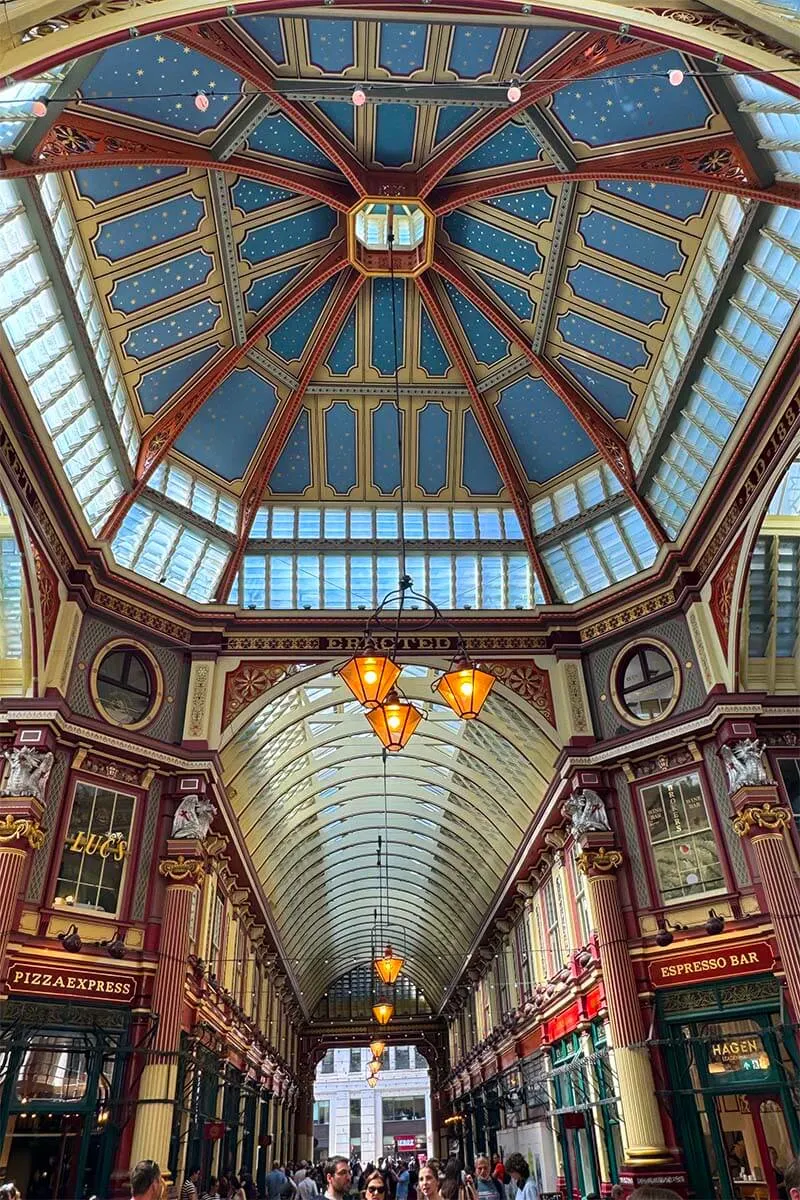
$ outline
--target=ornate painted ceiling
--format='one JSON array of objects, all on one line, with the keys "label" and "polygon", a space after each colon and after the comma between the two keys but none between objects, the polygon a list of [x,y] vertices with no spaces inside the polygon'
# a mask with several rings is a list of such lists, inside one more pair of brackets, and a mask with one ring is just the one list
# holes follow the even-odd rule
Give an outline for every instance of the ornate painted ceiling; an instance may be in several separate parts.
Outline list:
[{"label": "ornate painted ceiling", "polygon": [[[616,500],[648,541],[644,556],[625,548],[628,575],[677,536],[788,322],[797,297],[794,283],[780,294],[787,312],[733,333],[708,355],[707,324],[718,319],[758,231],[769,224],[793,266],[794,229],[784,227],[798,201],[796,141],[800,117],[771,86],[638,38],[562,24],[334,14],[325,9],[312,16],[249,15],[136,36],[72,61],[50,86],[48,114],[7,140],[6,177],[43,176],[42,241],[71,225],[66,275],[86,262],[115,375],[119,469],[90,520],[126,566],[169,465],[205,503],[177,502],[211,522],[219,541],[204,598],[231,593],[261,502],[371,503],[396,499],[401,469],[411,501],[432,504],[499,502],[515,510],[540,594],[548,603],[570,598],[543,555],[531,507],[592,467],[605,466]],[[417,268],[404,274],[402,233],[395,247],[401,276],[393,296],[385,245],[386,209],[420,234]],[[399,461],[393,404],[394,334],[398,348],[405,462]],[[689,371],[710,361],[723,383],[707,379],[692,410]],[[771,135],[778,118],[785,123],[783,151]],[[351,101],[356,86],[367,94],[360,108]],[[44,420],[56,443],[63,426]]]}]

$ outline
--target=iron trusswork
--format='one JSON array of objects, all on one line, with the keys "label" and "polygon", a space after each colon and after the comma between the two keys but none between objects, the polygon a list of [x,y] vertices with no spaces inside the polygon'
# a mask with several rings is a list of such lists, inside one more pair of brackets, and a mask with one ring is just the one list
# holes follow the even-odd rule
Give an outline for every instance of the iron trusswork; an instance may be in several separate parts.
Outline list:
[{"label": "iron trusswork", "polygon": [[510,496],[522,530],[527,550],[547,604],[553,603],[554,591],[535,541],[527,490],[520,471],[503,443],[490,407],[480,392],[463,351],[428,279],[423,276],[416,280],[418,289],[443,341],[454,360],[468,389],[476,418],[497,465]]},{"label": "iron trusswork", "polygon": [[434,268],[476,306],[488,318],[510,343],[518,345],[531,365],[559,397],[583,428],[618,479],[645,521],[657,545],[662,544],[667,540],[665,533],[637,491],[633,468],[625,440],[608,418],[581,396],[578,392],[549,361],[534,352],[523,334],[480,289],[467,274],[447,255],[438,249],[434,261]]},{"label": "iron trusswork", "polygon": [[204,877],[204,859],[201,843],[182,839],[168,841],[166,855],[159,864],[159,874],[167,881],[159,947],[159,961],[154,983],[152,1004],[158,1018],[151,1061],[147,1063],[142,1074],[131,1153],[131,1163],[150,1156],[163,1165],[168,1159],[183,1013],[185,981],[190,942],[192,900]]},{"label": "iron trusswork", "polygon": [[659,1110],[653,1073],[644,1031],[635,977],[629,952],[616,875],[623,862],[623,853],[614,846],[614,834],[610,833],[587,833],[577,839],[581,852],[576,860],[579,870],[587,876],[591,912],[597,937],[612,1036],[625,1134],[625,1161],[633,1171],[671,1164],[672,1157],[666,1145]]},{"label": "iron trusswork", "polygon": [[758,786],[743,785],[731,798],[734,811],[733,828],[751,846],[758,868],[770,918],[772,922],[794,1012],[800,1014],[800,883],[789,838],[792,821],[791,811],[782,799],[775,784]]}]

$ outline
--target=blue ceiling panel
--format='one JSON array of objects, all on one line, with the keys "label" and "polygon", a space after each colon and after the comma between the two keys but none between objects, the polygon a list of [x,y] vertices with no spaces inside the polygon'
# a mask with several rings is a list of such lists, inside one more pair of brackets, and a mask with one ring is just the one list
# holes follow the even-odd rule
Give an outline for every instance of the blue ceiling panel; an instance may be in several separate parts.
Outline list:
[{"label": "blue ceiling panel", "polygon": [[214,269],[214,260],[208,252],[197,250],[117,280],[109,297],[109,304],[112,309],[129,314],[139,311],[151,305],[178,295],[204,283]]},{"label": "blue ceiling panel", "polygon": [[445,217],[442,223],[444,229],[452,241],[458,245],[516,270],[525,275],[532,275],[538,271],[542,262],[542,257],[533,243],[504,231],[496,226],[480,220],[459,211],[454,211]]},{"label": "blue ceiling panel", "polygon": [[[105,51],[82,85],[81,92],[83,99],[101,108],[134,116],[179,130],[196,133],[215,128],[242,98],[242,80],[240,76],[194,50],[182,46],[160,34],[119,43]],[[204,91],[211,101],[206,112],[201,112],[193,103],[193,94]]]},{"label": "blue ceiling panel", "polygon": [[492,169],[507,165],[531,163],[539,159],[541,152],[540,146],[532,134],[525,127],[512,123],[508,123],[469,154],[449,172],[450,176]]},{"label": "blue ceiling panel", "polygon": [[301,359],[333,289],[335,281],[331,278],[321,285],[296,308],[269,334],[267,339],[270,349],[284,359],[287,363]]},{"label": "blue ceiling panel", "polygon": [[180,342],[188,341],[213,329],[222,315],[221,305],[207,300],[202,300],[184,309],[150,322],[131,331],[123,343],[123,351],[134,359],[141,360],[149,357]]},{"label": "blue ceiling panel", "polygon": [[[398,446],[397,415],[395,404],[391,401],[383,401],[376,406],[372,413],[372,484],[382,495],[391,495],[399,488],[400,478]],[[404,424],[404,414],[400,413],[402,423]]]},{"label": "blue ceiling panel", "polygon": [[387,167],[401,167],[409,165],[413,162],[415,137],[418,110],[415,106],[403,104],[381,104],[376,105],[375,126],[375,161]]},{"label": "blue ceiling panel", "polygon": [[509,355],[510,348],[508,342],[482,313],[447,280],[445,288],[469,343],[476,361],[491,366]]},{"label": "blue ceiling panel", "polygon": [[668,309],[660,294],[650,289],[632,283],[628,280],[583,263],[567,271],[567,280],[576,295],[604,309],[612,311],[646,325],[656,324],[664,320]]},{"label": "blue ceiling panel", "polygon": [[425,306],[421,302],[421,311],[419,341],[419,365],[428,377],[433,378],[446,376],[452,364]]},{"label": "blue ceiling panel", "polygon": [[569,37],[572,31],[561,28],[544,28],[538,27],[529,30],[526,36],[518,62],[517,69],[520,73],[524,73],[533,65],[552,50],[560,42]]},{"label": "blue ceiling panel", "polygon": [[96,253],[115,262],[145,250],[173,241],[198,229],[205,215],[206,210],[204,202],[193,195],[181,195],[143,209],[139,209],[100,224],[93,245]]},{"label": "blue ceiling panel", "polygon": [[243,477],[255,449],[277,405],[277,397],[274,386],[251,368],[236,368],[217,388],[174,443],[177,450],[229,481]]},{"label": "blue ceiling panel", "polygon": [[448,412],[440,402],[434,401],[426,404],[419,412],[417,418],[417,484],[426,495],[436,496],[447,484],[449,456],[448,442],[450,417]]},{"label": "blue ceiling panel", "polygon": [[677,240],[654,232],[598,210],[591,210],[580,218],[577,229],[587,246],[665,278],[671,274],[682,270],[685,263],[685,257]]},{"label": "blue ceiling panel", "polygon": [[[395,368],[394,349],[392,280],[384,277],[372,279],[372,307],[371,362],[382,376],[393,376]],[[405,280],[395,280],[394,308],[396,312],[396,334],[399,365],[404,362],[405,333]]]},{"label": "blue ceiling panel", "polygon": [[144,412],[154,414],[210,361],[221,348],[220,343],[216,342],[179,358],[166,365],[152,370],[143,375],[139,383],[135,389]]},{"label": "blue ceiling panel", "polygon": [[504,30],[498,27],[465,25],[458,25],[454,28],[448,64],[451,71],[460,79],[476,79],[492,70]]},{"label": "blue ceiling panel", "polygon": [[249,312],[259,313],[294,279],[303,268],[299,266],[294,266],[265,276],[253,281],[244,293],[246,306]]},{"label": "blue ceiling panel", "polygon": [[231,199],[232,205],[247,214],[290,200],[296,195],[292,192],[276,186],[264,184],[249,178],[239,178],[231,189]]},{"label": "blue ceiling panel", "polygon": [[510,283],[503,279],[485,272],[478,272],[481,278],[492,291],[520,318],[526,321],[532,320],[535,312],[535,306],[529,293],[522,288]]},{"label": "blue ceiling panel", "polygon": [[309,62],[327,74],[339,74],[354,65],[354,25],[352,21],[319,19],[309,19],[307,23],[309,47]]},{"label": "blue ceiling panel", "polygon": [[321,206],[249,230],[240,246],[241,257],[251,264],[259,263],[312,244],[327,239],[337,226],[338,218],[337,213],[326,205]]},{"label": "blue ceiling panel", "polygon": [[258,16],[252,17],[242,16],[238,18],[238,23],[271,59],[276,64],[283,64],[286,60],[286,53],[280,19],[272,16]]},{"label": "blue ceiling panel", "polygon": [[269,480],[269,490],[275,494],[294,494],[301,493],[311,485],[312,479],[310,446],[309,417],[308,409],[303,407]]},{"label": "blue ceiling panel", "polygon": [[424,66],[427,51],[428,25],[416,23],[387,21],[380,24],[378,65],[397,77],[406,78]]},{"label": "blue ceiling panel", "polygon": [[527,376],[501,390],[498,406],[500,416],[529,481],[543,483],[593,454],[596,448],[576,420],[543,379]]},{"label": "blue ceiling panel", "polygon": [[483,435],[471,410],[466,410],[464,414],[462,467],[462,485],[470,494],[495,496],[499,494],[503,487],[503,482]]},{"label": "blue ceiling panel", "polygon": [[489,198],[486,202],[492,206],[524,220],[534,225],[550,220],[555,202],[553,196],[544,188],[537,188]]},{"label": "blue ceiling panel", "polygon": [[325,432],[325,448],[326,482],[337,494],[346,495],[357,485],[357,414],[348,402],[339,401],[334,403],[324,412]]},{"label": "blue ceiling panel", "polygon": [[667,52],[634,62],[602,69],[602,75],[568,84],[555,92],[552,101],[552,111],[571,137],[587,146],[595,147],[704,128],[713,111],[697,82],[687,74],[680,87],[672,87],[666,78],[670,69],[687,70],[686,63],[677,52]]},{"label": "blue ceiling panel", "polygon": [[322,111],[328,119],[345,138],[350,144],[354,143],[355,133],[355,116],[356,110],[352,103],[348,101],[318,101],[315,106]]},{"label": "blue ceiling panel", "polygon": [[454,106],[450,107],[441,106],[437,112],[436,126],[433,147],[437,146],[478,113],[482,111],[480,108],[472,106]]},{"label": "blue ceiling panel", "polygon": [[115,197],[126,195],[145,187],[185,174],[186,168],[159,166],[155,167],[88,168],[75,171],[73,175],[76,189],[81,196],[98,204]]},{"label": "blue ceiling panel", "polygon": [[558,318],[557,328],[566,342],[622,366],[632,369],[647,365],[649,359],[649,354],[643,342],[606,325],[574,313],[568,313]]},{"label": "blue ceiling panel", "polygon": [[332,161],[308,138],[282,114],[271,114],[265,117],[250,136],[247,145],[249,150],[292,162],[325,169],[335,173],[337,169]]},{"label": "blue ceiling panel", "polygon": [[685,220],[698,216],[703,212],[709,193],[700,188],[626,180],[602,180],[597,182],[597,187],[601,190],[680,220]]},{"label": "blue ceiling panel", "polygon": [[327,358],[326,364],[333,375],[346,376],[356,364],[356,308],[354,304],[347,316]]},{"label": "blue ceiling panel", "polygon": [[614,419],[623,419],[627,417],[636,394],[629,384],[606,373],[587,366],[565,355],[559,355],[558,361],[565,371],[585,389]]}]

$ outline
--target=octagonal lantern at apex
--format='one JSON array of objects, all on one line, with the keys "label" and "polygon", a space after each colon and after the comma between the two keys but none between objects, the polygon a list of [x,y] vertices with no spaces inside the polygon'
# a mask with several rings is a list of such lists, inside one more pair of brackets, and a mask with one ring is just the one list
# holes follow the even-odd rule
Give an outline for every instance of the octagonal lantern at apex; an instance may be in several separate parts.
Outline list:
[{"label": "octagonal lantern at apex", "polygon": [[347,221],[347,246],[349,260],[354,267],[366,276],[382,276],[417,277],[432,264],[435,226],[435,215],[424,202],[416,198],[364,197],[349,210]]}]

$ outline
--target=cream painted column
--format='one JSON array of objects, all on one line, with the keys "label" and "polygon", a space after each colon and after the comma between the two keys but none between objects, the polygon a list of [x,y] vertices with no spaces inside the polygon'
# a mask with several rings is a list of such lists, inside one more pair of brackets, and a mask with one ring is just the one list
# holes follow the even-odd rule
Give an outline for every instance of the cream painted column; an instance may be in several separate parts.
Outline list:
[{"label": "cream painted column", "polygon": [[620,1103],[624,1119],[626,1164],[636,1168],[671,1164],[674,1160],[665,1143],[651,1062],[644,1032],[638,995],[620,903],[616,873],[623,861],[622,852],[613,846],[611,834],[589,834],[579,839],[581,852],[576,860],[578,868],[587,876],[590,906],[597,938],[610,1024],[614,1045]]},{"label": "cream painted column", "polygon": [[7,974],[6,950],[15,922],[18,898],[29,859],[44,843],[45,835],[39,823],[43,809],[43,803],[35,796],[4,796],[0,802],[0,868],[0,980],[4,994]]},{"label": "cream painted column", "polygon": [[189,840],[169,840],[167,844],[167,854],[159,864],[159,872],[167,881],[159,947],[159,960],[155,978],[152,1003],[158,1022],[149,1059],[144,1068],[140,1084],[131,1154],[132,1164],[146,1157],[157,1161],[166,1177],[173,1116],[189,942],[192,899],[200,885],[204,874],[204,861],[201,843]]}]

